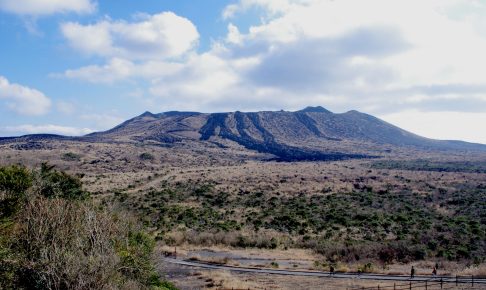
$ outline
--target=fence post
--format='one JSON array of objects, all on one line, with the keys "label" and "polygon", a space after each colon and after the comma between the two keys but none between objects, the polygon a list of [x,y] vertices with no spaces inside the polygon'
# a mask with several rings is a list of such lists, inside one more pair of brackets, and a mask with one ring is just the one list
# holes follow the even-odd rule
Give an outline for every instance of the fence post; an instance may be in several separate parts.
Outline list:
[{"label": "fence post", "polygon": [[439,285],[441,285],[441,289],[443,289],[443,279],[441,276],[441,282],[440,280],[441,284]]},{"label": "fence post", "polygon": [[456,274],[456,286],[458,286],[458,276]]},{"label": "fence post", "polygon": [[393,289],[396,290],[396,283],[394,283]]},{"label": "fence post", "polygon": [[474,275],[471,275],[471,281],[473,288],[474,286]]},{"label": "fence post", "polygon": [[425,284],[425,290],[429,289],[428,288],[428,283],[426,279]]},{"label": "fence post", "polygon": [[412,283],[411,280],[409,286],[410,284],[410,288],[409,289],[411,290],[412,288]]}]

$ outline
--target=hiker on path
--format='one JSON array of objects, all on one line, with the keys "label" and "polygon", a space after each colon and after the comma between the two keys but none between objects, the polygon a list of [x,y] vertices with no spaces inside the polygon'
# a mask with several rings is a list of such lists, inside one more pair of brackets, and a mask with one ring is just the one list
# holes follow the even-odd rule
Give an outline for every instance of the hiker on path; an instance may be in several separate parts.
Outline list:
[{"label": "hiker on path", "polygon": [[438,268],[434,267],[432,273],[433,276],[436,276],[437,274],[437,269]]},{"label": "hiker on path", "polygon": [[415,275],[415,270],[414,266],[412,266],[411,271],[411,278],[413,279]]}]

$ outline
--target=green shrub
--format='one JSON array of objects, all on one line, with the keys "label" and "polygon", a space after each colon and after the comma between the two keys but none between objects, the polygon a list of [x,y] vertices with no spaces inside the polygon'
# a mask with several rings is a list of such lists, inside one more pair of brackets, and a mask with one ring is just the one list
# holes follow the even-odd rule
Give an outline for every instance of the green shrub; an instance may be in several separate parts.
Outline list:
[{"label": "green shrub", "polygon": [[61,158],[62,160],[69,161],[80,161],[81,157],[80,155],[70,152],[63,154]]},{"label": "green shrub", "polygon": [[25,198],[27,190],[32,186],[32,178],[30,172],[24,167],[13,165],[15,166],[4,167],[0,168],[0,219],[12,216],[12,215],[18,211]]},{"label": "green shrub", "polygon": [[146,234],[140,231],[130,231],[126,237],[118,242],[116,248],[121,260],[120,268],[125,276],[135,280],[148,281],[151,279],[152,273],[151,255],[154,247],[154,240]]},{"label": "green shrub", "polygon": [[153,155],[150,153],[145,152],[145,153],[140,154],[139,157],[142,160],[147,161],[151,161],[155,159]]},{"label": "green shrub", "polygon": [[58,197],[73,200],[81,200],[86,199],[90,194],[82,189],[82,183],[79,178],[54,169],[54,166],[43,163],[41,166],[40,170],[34,172],[35,192],[45,197],[52,198]]}]

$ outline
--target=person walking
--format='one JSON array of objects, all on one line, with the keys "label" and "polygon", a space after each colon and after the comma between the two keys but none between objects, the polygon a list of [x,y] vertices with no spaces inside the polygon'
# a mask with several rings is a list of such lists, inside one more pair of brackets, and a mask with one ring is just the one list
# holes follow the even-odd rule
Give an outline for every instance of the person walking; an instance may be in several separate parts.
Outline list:
[{"label": "person walking", "polygon": [[412,266],[411,271],[411,279],[413,279],[415,275],[415,270],[414,266]]},{"label": "person walking", "polygon": [[433,276],[435,277],[437,274],[437,268],[434,266],[432,273]]}]

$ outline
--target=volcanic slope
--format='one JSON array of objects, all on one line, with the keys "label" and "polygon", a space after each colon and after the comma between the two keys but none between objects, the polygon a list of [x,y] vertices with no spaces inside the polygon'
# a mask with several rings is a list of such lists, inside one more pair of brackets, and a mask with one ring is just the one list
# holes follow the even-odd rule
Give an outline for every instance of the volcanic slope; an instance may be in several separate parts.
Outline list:
[{"label": "volcanic slope", "polygon": [[168,112],[156,114],[146,112],[107,131],[94,133],[77,139],[84,141],[103,142],[140,142],[146,144],[176,144],[182,142],[209,143],[223,148],[240,146],[263,153],[272,154],[276,159],[288,161],[309,160],[338,160],[356,158],[367,158],[381,156],[406,150],[439,151],[486,151],[486,145],[475,144],[458,141],[442,141],[425,138],[406,131],[370,115],[354,111],[338,114],[333,113],[321,107],[310,107],[296,112],[283,111],[208,113],[188,112]]}]

